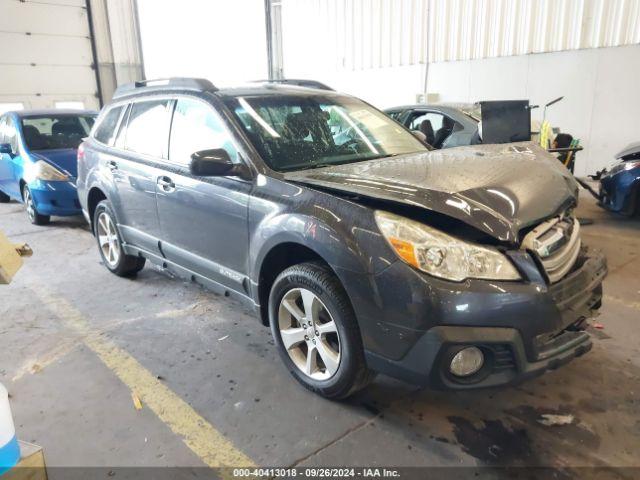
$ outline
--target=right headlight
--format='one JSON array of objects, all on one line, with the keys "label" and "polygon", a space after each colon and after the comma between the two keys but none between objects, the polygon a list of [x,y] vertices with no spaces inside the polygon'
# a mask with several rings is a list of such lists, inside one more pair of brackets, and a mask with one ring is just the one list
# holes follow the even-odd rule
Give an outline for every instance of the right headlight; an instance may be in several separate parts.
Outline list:
[{"label": "right headlight", "polygon": [[497,280],[517,280],[521,278],[518,272],[508,258],[497,250],[492,248],[466,242],[423,224],[385,211],[376,211],[375,216],[378,227],[392,248],[401,259],[410,265],[431,275],[449,280],[460,281],[470,278]]}]

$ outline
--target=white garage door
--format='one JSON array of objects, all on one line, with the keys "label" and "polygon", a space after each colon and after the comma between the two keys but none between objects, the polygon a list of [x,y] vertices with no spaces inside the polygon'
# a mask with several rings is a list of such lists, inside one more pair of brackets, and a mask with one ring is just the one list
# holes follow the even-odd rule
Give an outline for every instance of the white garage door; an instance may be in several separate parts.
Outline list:
[{"label": "white garage door", "polygon": [[85,0],[49,0],[45,2],[26,0],[0,0],[0,90],[0,110],[23,108],[79,107],[98,108],[97,92],[95,73],[92,67],[93,60]]}]

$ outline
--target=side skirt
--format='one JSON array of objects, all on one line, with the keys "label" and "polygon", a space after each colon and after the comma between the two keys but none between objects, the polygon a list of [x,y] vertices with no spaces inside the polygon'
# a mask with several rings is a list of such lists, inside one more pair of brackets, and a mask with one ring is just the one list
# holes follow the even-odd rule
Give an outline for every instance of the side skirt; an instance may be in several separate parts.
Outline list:
[{"label": "side skirt", "polygon": [[260,311],[260,305],[247,295],[243,293],[229,288],[209,278],[183,267],[160,256],[129,244],[123,244],[124,252],[129,255],[143,257],[163,271],[180,278],[198,284],[215,293],[236,299],[252,309],[259,317]]}]

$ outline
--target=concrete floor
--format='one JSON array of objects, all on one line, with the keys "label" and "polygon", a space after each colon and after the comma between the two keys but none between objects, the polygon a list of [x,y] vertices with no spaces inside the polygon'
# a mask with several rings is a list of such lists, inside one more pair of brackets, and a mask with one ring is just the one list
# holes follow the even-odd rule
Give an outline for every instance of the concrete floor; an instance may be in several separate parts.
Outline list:
[{"label": "concrete floor", "polygon": [[[242,305],[146,267],[136,280],[118,279],[101,265],[94,240],[81,219],[56,219],[50,227],[31,226],[20,204],[0,205],[0,229],[14,242],[28,242],[35,252],[10,286],[0,287],[0,380],[9,389],[19,438],[43,446],[48,466],[213,466],[234,458],[264,466],[320,465],[345,466],[455,466],[640,467],[640,362],[637,325],[640,309],[640,222],[602,212],[589,197],[584,197],[579,215],[595,219],[595,224],[583,228],[584,241],[606,251],[610,268],[601,317],[602,330],[590,329],[595,339],[594,351],[559,370],[514,388],[466,393],[426,392],[380,376],[370,388],[344,404],[323,400],[300,387],[282,366],[268,331]],[[566,414],[575,417],[569,426],[546,426],[539,422],[543,414]],[[134,408],[132,391],[142,400],[142,410]]]}]

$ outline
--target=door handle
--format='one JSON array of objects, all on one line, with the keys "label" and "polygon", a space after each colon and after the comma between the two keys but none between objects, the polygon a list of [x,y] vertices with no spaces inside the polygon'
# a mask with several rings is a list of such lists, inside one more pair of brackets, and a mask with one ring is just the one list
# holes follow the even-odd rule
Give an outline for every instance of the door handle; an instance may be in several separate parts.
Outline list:
[{"label": "door handle", "polygon": [[164,176],[160,177],[158,177],[157,182],[157,183],[163,191],[169,193],[175,191],[175,185],[173,181],[168,177]]},{"label": "door handle", "polygon": [[118,166],[116,162],[114,161],[108,161],[107,163],[107,167],[113,172],[118,169]]}]

